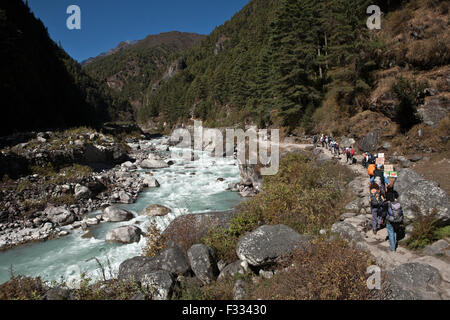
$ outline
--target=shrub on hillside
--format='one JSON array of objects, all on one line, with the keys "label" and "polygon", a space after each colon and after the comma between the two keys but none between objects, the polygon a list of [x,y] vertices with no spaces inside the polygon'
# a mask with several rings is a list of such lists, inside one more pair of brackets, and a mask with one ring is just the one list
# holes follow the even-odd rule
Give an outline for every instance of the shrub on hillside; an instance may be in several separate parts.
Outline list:
[{"label": "shrub on hillside", "polygon": [[368,266],[372,264],[371,257],[366,253],[356,249],[343,240],[336,240],[330,241],[318,238],[308,250],[299,250],[295,251],[291,260],[286,263],[286,269],[276,273],[273,278],[262,280],[250,287],[250,299],[275,300],[357,300],[380,299],[383,293],[378,290],[368,290],[366,282],[369,276],[366,272]]},{"label": "shrub on hillside", "polygon": [[423,98],[421,94],[422,94],[426,84],[420,84],[415,81],[411,82],[407,79],[400,77],[395,83],[392,88],[392,90],[396,97],[398,101],[395,107],[395,113],[396,121],[400,124],[400,129],[403,133],[408,131],[411,127],[420,122],[420,120],[417,114],[417,106]]},{"label": "shrub on hillside", "polygon": [[236,260],[235,250],[238,238],[264,224],[284,224],[303,234],[318,234],[319,230],[330,226],[337,221],[343,207],[345,195],[345,186],[351,179],[353,175],[349,169],[331,162],[321,164],[320,166],[309,160],[303,154],[290,154],[281,161],[279,172],[274,176],[264,177],[264,191],[238,207],[239,212],[231,221],[229,228],[216,228],[210,231],[209,235],[203,239],[204,243],[214,248],[219,257],[231,263]]},{"label": "shrub on hillside", "polygon": [[445,234],[445,229],[438,229],[437,222],[439,221],[436,208],[424,215],[420,214],[418,208],[415,209],[416,215],[415,213],[416,218],[412,225],[413,225],[413,230],[410,235],[410,237],[405,240],[405,243],[408,248],[414,250],[423,248],[428,245],[435,241],[440,239],[439,235]]},{"label": "shrub on hillside", "polygon": [[42,281],[40,277],[35,278],[19,276],[12,275],[10,280],[0,285],[0,300],[40,300],[45,291],[44,283]]}]

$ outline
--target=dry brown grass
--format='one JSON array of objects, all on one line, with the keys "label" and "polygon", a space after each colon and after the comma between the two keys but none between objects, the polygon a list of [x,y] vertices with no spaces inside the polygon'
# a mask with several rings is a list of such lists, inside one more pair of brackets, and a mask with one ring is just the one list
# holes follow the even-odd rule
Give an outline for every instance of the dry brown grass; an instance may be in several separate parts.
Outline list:
[{"label": "dry brown grass", "polygon": [[276,273],[271,280],[262,280],[252,286],[250,290],[250,299],[277,300],[365,300],[381,298],[381,293],[377,290],[372,291],[367,288],[367,267],[373,263],[372,258],[368,253],[362,252],[352,247],[346,242],[342,240],[329,241],[324,239],[319,239],[306,251],[299,250],[294,253],[291,260],[285,264],[286,271],[282,270]]}]

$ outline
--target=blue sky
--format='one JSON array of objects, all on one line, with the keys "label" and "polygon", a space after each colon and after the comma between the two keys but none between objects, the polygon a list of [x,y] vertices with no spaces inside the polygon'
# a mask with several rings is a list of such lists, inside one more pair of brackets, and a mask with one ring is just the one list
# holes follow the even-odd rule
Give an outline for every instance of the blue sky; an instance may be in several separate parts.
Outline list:
[{"label": "blue sky", "polygon": [[[162,32],[173,31],[193,32],[203,34],[208,34],[217,26],[221,25],[247,4],[250,0],[119,0],[28,0],[30,8],[37,18],[40,18],[47,27],[50,35],[55,42],[60,42],[65,50],[77,61],[81,61],[99,54],[115,47],[120,41],[131,40],[140,40],[151,34],[157,34]],[[69,16],[66,12],[69,5],[78,5],[81,10],[81,30],[67,30],[66,21]]]}]

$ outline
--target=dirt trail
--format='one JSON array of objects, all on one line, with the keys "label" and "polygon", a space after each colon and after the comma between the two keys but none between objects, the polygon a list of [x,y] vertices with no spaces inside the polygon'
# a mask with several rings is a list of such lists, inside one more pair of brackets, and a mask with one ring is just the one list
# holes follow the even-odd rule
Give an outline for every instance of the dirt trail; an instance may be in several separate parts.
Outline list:
[{"label": "dirt trail", "polygon": [[[411,251],[404,247],[399,246],[396,252],[391,252],[389,248],[389,242],[387,239],[388,234],[385,228],[378,231],[377,235],[374,235],[371,230],[365,231],[364,226],[371,223],[372,216],[366,210],[366,213],[352,214],[340,221],[349,223],[355,227],[361,234],[363,239],[363,247],[371,253],[376,259],[378,265],[384,268],[392,268],[402,264],[414,262],[427,264],[432,266],[439,270],[443,280],[441,287],[442,291],[442,298],[446,299],[450,299],[450,266],[449,259],[426,255],[422,255]],[[354,165],[346,164],[346,154],[336,155],[326,148],[318,147],[326,155],[338,161],[343,165],[349,166],[358,176],[355,180],[356,188],[359,189],[359,198],[363,199],[368,197],[369,193],[369,180],[367,170],[361,166],[362,155],[355,155],[358,163]],[[279,148],[285,151],[292,151],[296,149],[304,149],[314,147],[310,144],[281,143]]]}]

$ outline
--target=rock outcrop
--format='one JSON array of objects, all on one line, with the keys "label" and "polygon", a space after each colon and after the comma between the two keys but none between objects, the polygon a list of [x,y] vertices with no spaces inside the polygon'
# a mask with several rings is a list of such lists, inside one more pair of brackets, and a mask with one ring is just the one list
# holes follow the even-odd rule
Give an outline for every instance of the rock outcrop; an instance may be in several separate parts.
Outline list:
[{"label": "rock outcrop", "polygon": [[239,241],[236,252],[238,257],[242,260],[253,266],[260,267],[278,262],[286,255],[292,253],[294,249],[300,249],[310,245],[306,236],[301,235],[292,229],[284,225],[265,225],[242,237]]}]

